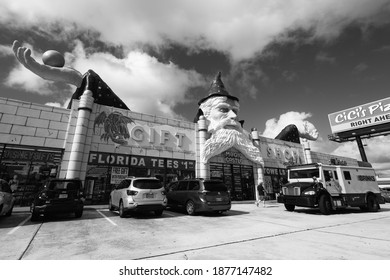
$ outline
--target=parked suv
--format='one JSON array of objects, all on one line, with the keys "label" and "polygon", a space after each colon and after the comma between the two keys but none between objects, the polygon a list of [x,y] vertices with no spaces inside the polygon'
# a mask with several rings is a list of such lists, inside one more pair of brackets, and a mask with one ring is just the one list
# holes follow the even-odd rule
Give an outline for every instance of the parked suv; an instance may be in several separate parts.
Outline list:
[{"label": "parked suv", "polygon": [[78,218],[82,217],[84,206],[84,199],[82,189],[82,181],[78,179],[50,179],[44,186],[35,197],[30,207],[31,217],[31,221],[35,221],[39,219],[41,215],[69,213],[74,213],[75,217]]},{"label": "parked suv", "polygon": [[208,212],[213,211],[219,213],[230,210],[231,208],[231,202],[230,195],[226,186],[222,181],[218,180],[188,179],[190,180],[182,180],[171,183],[168,187],[168,191],[167,195],[168,201],[168,206],[173,208],[184,207],[188,215],[193,215],[197,212]]},{"label": "parked suv", "polygon": [[167,204],[166,193],[164,188],[160,180],[154,177],[128,177],[122,181],[114,188],[110,194],[109,203],[109,210],[112,211],[118,209],[120,217],[123,218],[128,213],[134,211],[154,211],[156,216],[161,216]]}]

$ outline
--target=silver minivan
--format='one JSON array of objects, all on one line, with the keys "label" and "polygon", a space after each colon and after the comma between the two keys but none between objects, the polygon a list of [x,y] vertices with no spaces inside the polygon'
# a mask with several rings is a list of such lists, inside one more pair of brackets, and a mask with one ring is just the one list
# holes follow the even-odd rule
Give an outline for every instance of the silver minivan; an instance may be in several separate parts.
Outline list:
[{"label": "silver minivan", "polygon": [[129,213],[137,211],[146,212],[153,211],[156,216],[161,216],[167,205],[165,190],[160,180],[154,177],[128,177],[120,182],[110,193],[109,204],[109,210],[111,211],[118,210],[121,218],[125,217]]}]

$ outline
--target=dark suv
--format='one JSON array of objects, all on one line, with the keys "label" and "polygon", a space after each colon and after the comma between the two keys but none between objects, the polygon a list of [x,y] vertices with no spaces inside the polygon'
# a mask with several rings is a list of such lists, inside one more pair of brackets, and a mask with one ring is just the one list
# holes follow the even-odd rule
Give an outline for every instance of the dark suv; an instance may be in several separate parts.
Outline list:
[{"label": "dark suv", "polygon": [[214,212],[221,213],[231,209],[231,202],[230,195],[226,186],[222,181],[216,180],[190,179],[186,180],[182,180],[171,183],[168,187],[167,200],[168,198],[168,206],[172,208],[185,208],[188,215],[193,215],[197,212]]},{"label": "dark suv", "polygon": [[69,213],[74,213],[76,218],[80,218],[83,214],[84,200],[82,189],[82,182],[78,179],[52,179],[47,182],[43,188],[39,191],[30,207],[31,215],[31,221],[35,221],[39,219],[41,215]]}]

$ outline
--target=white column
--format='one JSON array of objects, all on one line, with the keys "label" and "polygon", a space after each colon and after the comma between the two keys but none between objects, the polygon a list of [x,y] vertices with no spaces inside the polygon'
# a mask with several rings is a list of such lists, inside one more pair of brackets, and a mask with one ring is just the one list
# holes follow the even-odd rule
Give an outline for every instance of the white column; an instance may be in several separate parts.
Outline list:
[{"label": "white column", "polygon": [[260,141],[257,129],[256,128],[252,128],[251,131],[251,136],[253,144],[260,149]]},{"label": "white column", "polygon": [[306,139],[302,139],[304,149],[304,153],[306,161],[307,164],[312,163],[313,163],[311,152],[311,147],[310,149],[309,141]]},{"label": "white column", "polygon": [[[206,141],[207,135],[207,127],[206,120],[204,116],[200,116],[198,122],[199,145],[199,151],[201,156],[204,152],[204,146]],[[202,162],[202,160],[200,160],[199,165],[199,177],[206,179],[209,179],[209,164],[207,163]]]},{"label": "white column", "polygon": [[77,121],[69,160],[66,177],[67,179],[72,178],[80,178],[82,167],[84,151],[88,131],[89,119],[94,101],[93,95],[90,90],[85,90],[83,94],[80,98]]},{"label": "white column", "polygon": [[[261,183],[265,184],[264,183],[264,167],[262,164],[258,164],[257,162],[256,166],[257,178],[255,188],[255,194],[256,200],[259,200],[259,195],[257,190],[257,186]],[[260,140],[258,132],[256,128],[252,128],[251,131],[251,136],[253,144],[258,148],[261,153],[260,146]]]}]

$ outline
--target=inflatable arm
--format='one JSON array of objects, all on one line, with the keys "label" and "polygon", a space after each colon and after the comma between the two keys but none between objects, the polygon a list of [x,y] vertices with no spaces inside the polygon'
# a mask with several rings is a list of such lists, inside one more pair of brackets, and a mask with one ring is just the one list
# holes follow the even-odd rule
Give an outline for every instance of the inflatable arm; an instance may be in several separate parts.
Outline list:
[{"label": "inflatable arm", "polygon": [[14,53],[19,62],[26,68],[37,75],[46,80],[56,81],[63,82],[69,84],[75,85],[76,87],[80,87],[83,79],[83,75],[75,69],[68,67],[55,67],[48,65],[38,63],[35,59],[31,57],[31,50],[25,47],[21,46],[20,41],[14,40],[12,48]]}]

